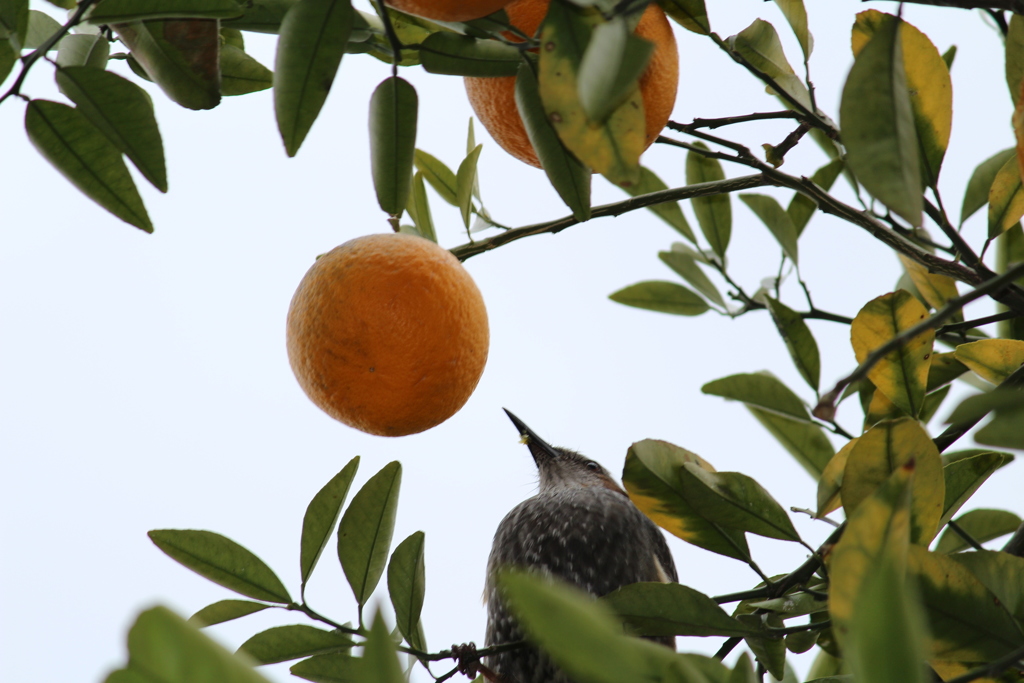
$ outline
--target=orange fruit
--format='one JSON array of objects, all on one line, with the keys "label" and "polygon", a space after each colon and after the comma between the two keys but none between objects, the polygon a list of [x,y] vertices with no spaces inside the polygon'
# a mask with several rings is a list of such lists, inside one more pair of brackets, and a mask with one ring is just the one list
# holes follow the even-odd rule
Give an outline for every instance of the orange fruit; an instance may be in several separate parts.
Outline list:
[{"label": "orange fruit", "polygon": [[[645,149],[653,143],[670,118],[675,102],[678,84],[678,52],[673,31],[664,13],[655,3],[647,6],[636,29],[636,35],[652,42],[656,46],[646,70],[638,80],[644,105],[646,120],[646,138]],[[540,168],[540,163],[527,135],[515,102],[515,77],[499,77],[491,78],[465,77],[465,84],[469,100],[477,117],[497,143],[510,154],[528,164]],[[512,24],[527,35],[534,35],[547,13],[550,0],[517,0],[504,7]]]},{"label": "orange fruit", "polygon": [[488,320],[482,296],[467,271],[449,251],[426,239],[404,234],[376,234],[356,238],[321,256],[305,275],[292,299],[287,320],[287,349],[292,370],[308,397],[330,416],[361,431],[382,436],[400,436],[424,431],[448,419],[464,405],[478,383],[487,359],[489,340]]},{"label": "orange fruit", "polygon": [[459,22],[477,19],[491,14],[503,8],[511,0],[385,0],[387,5],[397,10],[429,19],[438,21]]}]

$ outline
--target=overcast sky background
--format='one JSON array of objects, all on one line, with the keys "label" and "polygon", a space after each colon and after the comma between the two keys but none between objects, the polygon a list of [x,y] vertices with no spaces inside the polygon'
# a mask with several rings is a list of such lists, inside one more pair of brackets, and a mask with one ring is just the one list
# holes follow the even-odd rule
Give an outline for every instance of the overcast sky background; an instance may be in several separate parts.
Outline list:
[{"label": "overcast sky background", "polygon": [[[619,474],[628,444],[651,436],[694,450],[721,470],[740,470],[756,478],[785,506],[814,507],[815,483],[740,405],[700,393],[702,383],[731,374],[769,369],[813,402],[767,315],[677,317],[625,308],[606,295],[642,279],[676,279],[655,255],[679,236],[646,210],[520,241],[466,262],[489,306],[491,355],[479,387],[462,412],[427,433],[396,439],[368,436],[335,422],[307,401],[290,372],[284,346],[284,319],[292,293],[316,255],[356,236],[389,230],[371,187],[367,138],[367,98],[390,68],[366,55],[349,55],[343,62],[328,102],[296,159],[287,159],[275,127],[270,91],[226,100],[211,112],[184,111],[151,86],[167,155],[171,192],[162,196],[136,176],[157,231],[150,236],[120,222],[79,194],[31,148],[22,131],[23,103],[11,99],[0,108],[0,450],[3,454],[0,537],[4,616],[0,624],[0,658],[4,680],[97,681],[125,660],[124,633],[140,609],[162,602],[184,615],[234,594],[182,568],[148,542],[147,529],[196,527],[221,533],[255,551],[298,596],[298,542],[302,516],[311,497],[354,455],[363,456],[355,488],[392,459],[405,468],[394,544],[418,529],[426,532],[427,590],[423,622],[432,651],[467,641],[483,642],[482,578],[493,532],[506,511],[535,492],[535,467],[501,408],[510,408],[551,443],[577,448]],[[1013,143],[1001,41],[977,13],[908,6],[903,13],[944,51],[955,42],[953,135],[941,177],[948,209],[957,217],[966,180],[979,162]],[[900,272],[895,256],[857,227],[818,214],[800,240],[802,271],[819,308],[851,316],[868,300],[892,290]],[[763,87],[706,39],[680,29],[681,81],[674,117],[678,121],[779,109]],[[482,197],[495,220],[516,227],[568,214],[542,173],[505,155],[478,125]],[[815,49],[811,66],[821,107],[837,119],[839,91],[851,63],[849,32],[856,12],[870,7],[894,12],[895,2],[808,2]],[[420,96],[419,147],[458,167],[471,113],[459,78],[426,75],[419,67],[402,70]],[[779,250],[769,232],[735,199],[730,270],[750,292],[777,270]],[[670,539],[682,582],[710,595],[751,588],[758,579],[746,566]],[[306,592],[313,607],[341,622],[355,619],[355,606],[331,542]],[[711,26],[725,38],[760,17],[775,24],[795,65],[800,51],[774,3],[711,1]],[[855,365],[846,325],[809,321],[822,352],[822,385],[827,387]],[[969,506],[1023,509],[1019,461],[984,486]],[[269,610],[207,631],[231,648],[270,625],[305,622],[298,615]],[[800,546],[751,537],[755,557],[768,574],[786,572],[806,558]],[[683,152],[655,146],[643,159],[671,186],[685,185]],[[457,211],[430,195],[441,244],[449,248],[467,241]],[[791,124],[770,122],[723,130],[754,147],[783,140]],[[809,140],[788,156],[783,171],[808,175],[827,159]],[[39,63],[23,92],[57,100],[50,65]],[[274,38],[247,34],[249,52],[271,67]],[[828,535],[828,526],[794,514],[798,530],[814,545]],[[595,177],[594,204],[622,199],[624,193]],[[722,641],[680,638],[679,650],[713,653]],[[983,210],[964,227],[969,241],[980,245],[985,229]],[[852,401],[839,414],[840,423],[856,432],[861,415]],[[783,300],[805,310],[798,288],[788,283]],[[264,669],[273,680],[288,680],[287,664]],[[993,312],[984,302],[968,310],[972,318]],[[765,188],[785,205],[792,193]],[[383,581],[376,599],[388,602]]]}]

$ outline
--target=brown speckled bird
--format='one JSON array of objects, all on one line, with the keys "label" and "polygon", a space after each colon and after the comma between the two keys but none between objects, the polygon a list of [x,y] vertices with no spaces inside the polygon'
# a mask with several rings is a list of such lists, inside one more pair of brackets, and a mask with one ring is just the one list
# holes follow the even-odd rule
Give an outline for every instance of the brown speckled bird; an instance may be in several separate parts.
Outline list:
[{"label": "brown speckled bird", "polygon": [[[487,606],[486,646],[492,646],[523,639],[519,625],[509,612],[494,583],[496,572],[505,567],[531,568],[573,584],[594,595],[603,596],[624,585],[644,581],[677,582],[675,565],[660,529],[632,503],[625,492],[601,465],[574,451],[550,446],[512,413],[505,410],[527,444],[539,471],[539,494],[517,505],[498,525],[488,563],[485,595]],[[534,647],[525,647],[488,657],[486,664],[502,683],[564,683],[570,680]],[[651,639],[674,648],[674,637]]]}]

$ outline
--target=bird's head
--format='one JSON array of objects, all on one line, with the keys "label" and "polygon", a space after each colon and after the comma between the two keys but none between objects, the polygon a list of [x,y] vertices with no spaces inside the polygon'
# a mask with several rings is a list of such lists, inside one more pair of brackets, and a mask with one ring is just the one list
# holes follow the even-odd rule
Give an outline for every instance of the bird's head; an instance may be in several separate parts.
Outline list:
[{"label": "bird's head", "polygon": [[544,494],[563,490],[593,487],[602,487],[626,495],[620,486],[599,463],[571,450],[552,446],[541,438],[521,420],[505,408],[507,415],[519,431],[523,442],[527,445],[537,466],[540,479],[540,493]]}]

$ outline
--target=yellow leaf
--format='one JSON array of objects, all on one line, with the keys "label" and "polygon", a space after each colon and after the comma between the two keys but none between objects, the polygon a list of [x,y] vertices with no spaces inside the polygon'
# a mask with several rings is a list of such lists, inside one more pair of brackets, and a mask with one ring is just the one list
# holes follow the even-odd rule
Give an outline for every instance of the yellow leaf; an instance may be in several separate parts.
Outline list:
[{"label": "yellow leaf", "polygon": [[993,239],[1016,225],[1024,214],[1024,188],[1021,181],[1021,172],[1017,159],[1011,157],[1004,164],[997,173],[990,187],[988,197],[989,208],[988,215],[988,239]]},{"label": "yellow leaf", "polygon": [[[923,153],[922,164],[922,176],[926,185],[934,184],[950,137],[952,118],[952,87],[949,71],[938,50],[926,35],[911,24],[903,21],[900,33],[904,65],[915,124]],[[868,10],[858,14],[852,33],[852,48],[855,57],[875,32],[885,14],[876,10]]]},{"label": "yellow leaf", "polygon": [[[868,377],[878,390],[908,415],[917,416],[923,405],[935,331],[929,330],[903,344],[888,354],[869,371]],[[858,363],[863,363],[869,353],[902,332],[912,327],[927,317],[927,310],[914,296],[902,289],[867,302],[851,324],[851,341]]]},{"label": "yellow leaf", "polygon": [[959,345],[954,352],[956,359],[966,365],[985,380],[997,385],[1001,383],[1013,372],[1024,364],[1024,341],[1009,339],[988,339]]},{"label": "yellow leaf", "polygon": [[899,467],[911,462],[916,463],[911,500],[911,541],[927,546],[937,532],[944,505],[945,489],[941,457],[934,443],[919,422],[911,418],[880,422],[860,437],[849,453],[841,485],[842,500],[848,515],[855,511]]},{"label": "yellow leaf", "polygon": [[937,309],[944,307],[949,300],[958,296],[956,281],[947,276],[929,272],[926,266],[899,254],[899,258],[911,280],[922,296],[932,308]]},{"label": "yellow leaf", "polygon": [[[973,669],[986,664],[985,662],[970,663],[947,661],[933,660],[930,665],[944,682],[964,674]],[[974,683],[998,683],[998,680],[988,677],[983,677],[974,679]]]},{"label": "yellow leaf", "polygon": [[865,414],[864,425],[865,430],[882,421],[888,419],[894,419],[906,416],[907,415],[888,399],[882,392],[876,390],[872,393],[872,397]]},{"label": "yellow leaf", "polygon": [[833,456],[824,469],[818,481],[817,498],[817,511],[816,516],[820,518],[841,507],[841,498],[840,491],[844,472],[849,454],[859,439],[853,438]]}]

